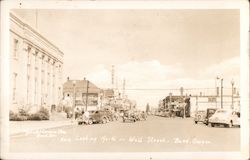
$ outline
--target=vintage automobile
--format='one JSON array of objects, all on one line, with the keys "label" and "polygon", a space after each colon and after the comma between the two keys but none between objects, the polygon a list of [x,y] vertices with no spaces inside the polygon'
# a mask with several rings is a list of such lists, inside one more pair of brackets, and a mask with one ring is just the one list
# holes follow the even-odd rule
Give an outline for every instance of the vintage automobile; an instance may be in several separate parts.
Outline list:
[{"label": "vintage automobile", "polygon": [[170,111],[163,111],[162,116],[165,117],[170,117]]},{"label": "vintage automobile", "polygon": [[214,115],[209,118],[209,125],[210,123],[213,128],[216,125],[224,125],[224,127],[228,127],[231,128],[233,126],[240,126],[240,112],[237,112],[231,109],[218,109],[215,113]]},{"label": "vintage automobile", "polygon": [[206,111],[204,110],[200,110],[195,113],[194,121],[196,125],[198,122],[200,122],[204,123],[205,121],[206,115]]},{"label": "vintage automobile", "polygon": [[216,112],[217,108],[207,108],[205,117],[204,122],[204,124],[208,125],[209,123],[209,119],[212,115],[213,117],[213,114]]},{"label": "vintage automobile", "polygon": [[91,113],[90,111],[89,117],[87,120],[85,116],[84,118],[84,115],[81,115],[80,118],[79,116],[77,120],[79,125],[84,124],[102,123],[106,123],[109,122],[107,113],[104,111],[92,111]]},{"label": "vintage automobile", "polygon": [[124,111],[124,113],[122,117],[124,123],[125,122],[127,121],[132,122],[136,122],[136,117],[134,113],[130,111]]}]

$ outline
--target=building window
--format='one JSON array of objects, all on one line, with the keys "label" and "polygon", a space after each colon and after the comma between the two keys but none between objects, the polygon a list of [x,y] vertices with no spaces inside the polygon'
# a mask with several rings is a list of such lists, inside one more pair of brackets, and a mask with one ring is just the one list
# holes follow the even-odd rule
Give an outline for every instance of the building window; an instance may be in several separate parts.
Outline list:
[{"label": "building window", "polygon": [[18,44],[20,42],[16,39],[14,39],[14,47],[13,56],[14,58],[18,58]]},{"label": "building window", "polygon": [[17,73],[14,73],[13,76],[13,93],[12,98],[13,102],[16,102],[16,85],[17,87],[16,83],[17,77]]}]

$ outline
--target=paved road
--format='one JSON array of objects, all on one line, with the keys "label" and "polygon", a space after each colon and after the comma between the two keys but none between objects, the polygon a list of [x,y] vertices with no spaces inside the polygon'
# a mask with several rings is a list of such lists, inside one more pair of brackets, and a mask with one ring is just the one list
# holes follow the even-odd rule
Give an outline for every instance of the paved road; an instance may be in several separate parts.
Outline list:
[{"label": "paved road", "polygon": [[240,147],[240,128],[209,127],[202,124],[194,124],[191,118],[185,119],[177,118],[173,119],[151,116],[145,121],[140,121],[133,123],[123,123],[120,121],[112,122],[104,124],[84,125],[79,126],[77,125],[67,126],[48,130],[44,130],[30,133],[16,137],[11,137],[10,142],[10,151],[13,152],[154,152],[183,151],[181,152],[190,151],[239,151]]}]

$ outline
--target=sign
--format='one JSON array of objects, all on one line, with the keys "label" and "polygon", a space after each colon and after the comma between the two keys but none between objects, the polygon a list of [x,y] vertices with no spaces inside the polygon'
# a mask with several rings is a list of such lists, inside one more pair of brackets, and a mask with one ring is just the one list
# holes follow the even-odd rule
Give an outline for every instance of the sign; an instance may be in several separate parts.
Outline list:
[{"label": "sign", "polygon": [[216,97],[208,97],[208,102],[216,102]]}]

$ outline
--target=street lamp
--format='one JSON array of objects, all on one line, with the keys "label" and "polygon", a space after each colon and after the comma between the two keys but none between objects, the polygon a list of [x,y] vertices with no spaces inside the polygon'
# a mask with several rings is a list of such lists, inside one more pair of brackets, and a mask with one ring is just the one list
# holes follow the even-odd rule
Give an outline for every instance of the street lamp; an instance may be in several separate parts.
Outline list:
[{"label": "street lamp", "polygon": [[217,81],[219,79],[218,75],[215,79],[215,95],[216,101],[215,99],[216,109],[217,107],[217,97],[219,96],[218,92]]},{"label": "street lamp", "polygon": [[215,78],[219,80],[220,78],[221,82],[221,96],[220,94],[221,98],[221,108],[223,108],[223,78],[217,77]]},{"label": "street lamp", "polygon": [[233,95],[234,91],[233,92],[234,88],[233,90],[234,86],[234,82],[235,83],[233,79],[231,80],[232,90],[232,106],[231,106],[233,110],[234,108],[234,99]]},{"label": "street lamp", "polygon": [[75,88],[76,84],[76,81],[73,81],[73,120],[75,120],[75,109],[76,103],[75,105],[76,97],[76,88],[75,90],[76,86]]}]

